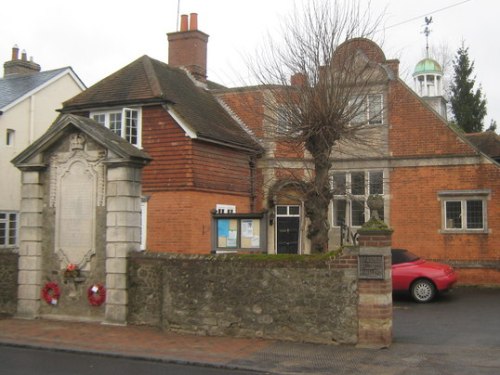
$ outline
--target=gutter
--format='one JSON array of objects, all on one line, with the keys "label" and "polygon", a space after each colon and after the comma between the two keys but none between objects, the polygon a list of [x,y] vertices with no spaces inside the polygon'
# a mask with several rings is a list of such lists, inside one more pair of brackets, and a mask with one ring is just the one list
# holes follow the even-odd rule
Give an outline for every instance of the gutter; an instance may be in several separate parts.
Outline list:
[{"label": "gutter", "polygon": [[263,153],[263,150],[258,149],[256,148],[246,147],[242,145],[218,140],[212,138],[200,136],[197,136],[196,139],[207,142],[217,144],[236,149],[254,153],[259,155]]}]

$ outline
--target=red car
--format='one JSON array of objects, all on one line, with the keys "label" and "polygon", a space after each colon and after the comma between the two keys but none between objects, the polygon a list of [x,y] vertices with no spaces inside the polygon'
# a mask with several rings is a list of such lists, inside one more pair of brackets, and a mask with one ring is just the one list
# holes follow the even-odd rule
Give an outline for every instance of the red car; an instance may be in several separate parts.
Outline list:
[{"label": "red car", "polygon": [[457,276],[454,270],[451,266],[439,263],[429,262],[420,258],[416,255],[404,249],[392,249],[392,276],[393,292],[409,292],[414,300],[421,303],[429,302],[435,297],[436,293],[449,290],[457,281]]}]

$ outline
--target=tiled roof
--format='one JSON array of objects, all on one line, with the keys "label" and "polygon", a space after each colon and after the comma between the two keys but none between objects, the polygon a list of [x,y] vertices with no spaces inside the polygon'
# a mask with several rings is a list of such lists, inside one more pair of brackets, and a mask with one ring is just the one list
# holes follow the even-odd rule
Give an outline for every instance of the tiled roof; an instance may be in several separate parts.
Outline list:
[{"label": "tiled roof", "polygon": [[0,79],[0,110],[38,88],[63,72],[72,68],[67,67],[63,68],[26,75],[8,77]]},{"label": "tiled roof", "polygon": [[139,105],[154,103],[168,104],[173,111],[195,132],[197,136],[204,139],[256,150],[260,149],[256,142],[251,138],[220,104],[209,90],[196,84],[190,76],[182,69],[173,67],[147,56],[143,56],[64,103],[63,113],[114,106]]},{"label": "tiled roof", "polygon": [[500,158],[500,136],[493,131],[485,131],[485,132],[465,134],[467,139],[482,152],[494,159],[497,160]]}]

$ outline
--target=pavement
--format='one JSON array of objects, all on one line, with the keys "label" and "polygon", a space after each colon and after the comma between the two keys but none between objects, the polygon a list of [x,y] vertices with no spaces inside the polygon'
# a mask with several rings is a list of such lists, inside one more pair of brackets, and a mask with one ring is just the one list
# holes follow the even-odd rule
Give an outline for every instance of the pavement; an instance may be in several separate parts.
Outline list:
[{"label": "pavement", "polygon": [[[500,289],[476,289],[464,288],[434,303],[423,305],[404,300],[394,302],[394,341],[390,348],[378,350],[357,348],[349,346],[323,345],[272,340],[225,337],[210,337],[166,332],[156,328],[141,326],[116,326],[91,323],[48,320],[26,320],[0,316],[0,346],[12,346],[82,353],[184,364],[199,365],[219,368],[251,370],[271,374],[405,374],[455,374],[500,374]],[[471,314],[472,309],[480,309],[482,315],[476,320]]]}]

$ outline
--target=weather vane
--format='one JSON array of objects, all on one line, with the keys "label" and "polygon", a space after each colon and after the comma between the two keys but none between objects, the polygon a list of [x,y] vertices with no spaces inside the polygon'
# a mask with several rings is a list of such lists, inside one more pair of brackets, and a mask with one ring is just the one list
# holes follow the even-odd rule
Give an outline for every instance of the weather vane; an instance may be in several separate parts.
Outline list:
[{"label": "weather vane", "polygon": [[426,37],[426,56],[428,59],[429,55],[429,48],[428,39],[431,32],[429,26],[432,22],[432,16],[430,17],[425,17],[425,27],[423,32]]}]

